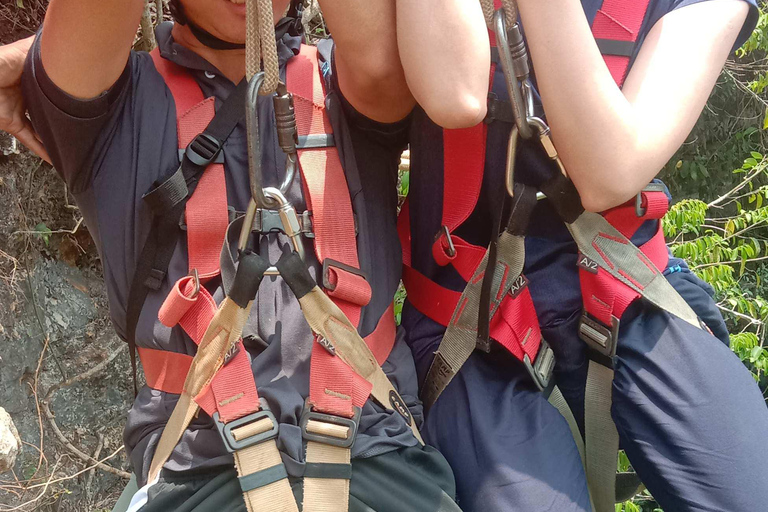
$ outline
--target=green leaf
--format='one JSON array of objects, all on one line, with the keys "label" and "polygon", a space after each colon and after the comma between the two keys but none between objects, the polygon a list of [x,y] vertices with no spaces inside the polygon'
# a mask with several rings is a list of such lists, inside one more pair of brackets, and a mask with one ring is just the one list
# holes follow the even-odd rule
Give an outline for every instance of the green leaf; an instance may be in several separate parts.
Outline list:
[{"label": "green leaf", "polygon": [[16,6],[21,9],[24,9],[25,6],[24,5],[23,0],[16,0]]}]

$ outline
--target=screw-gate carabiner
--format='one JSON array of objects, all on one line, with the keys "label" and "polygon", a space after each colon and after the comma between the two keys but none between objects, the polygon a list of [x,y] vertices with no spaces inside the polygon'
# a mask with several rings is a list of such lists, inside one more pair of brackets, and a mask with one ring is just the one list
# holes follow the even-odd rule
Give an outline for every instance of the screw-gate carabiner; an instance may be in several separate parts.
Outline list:
[{"label": "screw-gate carabiner", "polygon": [[[251,194],[253,199],[259,208],[274,209],[280,207],[273,198],[266,194],[262,178],[261,155],[261,149],[258,118],[258,99],[259,91],[264,81],[264,72],[259,72],[250,79],[246,99],[246,122],[248,142],[248,159]],[[279,83],[276,95],[273,97],[278,143],[286,155],[286,160],[284,177],[279,187],[281,194],[286,194],[294,179],[298,165],[298,158],[296,148],[298,141],[292,95],[287,90],[284,83]]]},{"label": "screw-gate carabiner", "polygon": [[534,131],[529,122],[529,118],[534,116],[533,101],[533,96],[529,80],[530,69],[528,62],[528,53],[519,23],[516,23],[507,31],[504,9],[498,9],[494,15],[494,28],[501,66],[505,76],[506,81],[516,125],[519,131],[519,135],[525,139],[529,139],[535,135]]},{"label": "screw-gate carabiner", "polygon": [[[550,135],[550,127],[541,119],[533,116],[528,118],[531,127],[535,129],[538,134],[539,142],[549,157],[558,167],[565,177],[566,172],[552,141]],[[507,192],[510,197],[514,197],[515,171],[515,163],[520,135],[520,132],[516,124],[511,131],[508,143],[506,164],[505,181],[505,187]],[[545,199],[547,197],[541,192],[537,192],[537,200]]]}]

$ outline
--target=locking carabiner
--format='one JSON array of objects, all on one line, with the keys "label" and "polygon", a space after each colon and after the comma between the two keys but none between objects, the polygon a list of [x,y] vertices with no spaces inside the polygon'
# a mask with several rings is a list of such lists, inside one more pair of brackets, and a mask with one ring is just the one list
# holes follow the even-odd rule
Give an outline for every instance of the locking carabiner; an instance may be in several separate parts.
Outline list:
[{"label": "locking carabiner", "polygon": [[[246,99],[246,122],[248,142],[248,160],[250,185],[252,198],[259,208],[272,209],[279,209],[279,204],[270,196],[266,194],[262,178],[261,157],[261,149],[258,116],[258,99],[259,91],[264,81],[264,72],[259,72],[250,79]],[[273,98],[276,126],[279,145],[286,155],[285,173],[278,190],[284,196],[293,182],[298,164],[297,147],[298,139],[292,95],[288,92],[285,84],[279,82],[276,94]]]},{"label": "locking carabiner", "polygon": [[506,24],[506,17],[503,9],[499,9],[494,14],[494,28],[501,66],[504,74],[516,125],[520,136],[525,139],[529,139],[536,134],[528,119],[534,116],[534,106],[532,89],[529,80],[530,72],[527,49],[519,23],[515,23],[508,31]]}]

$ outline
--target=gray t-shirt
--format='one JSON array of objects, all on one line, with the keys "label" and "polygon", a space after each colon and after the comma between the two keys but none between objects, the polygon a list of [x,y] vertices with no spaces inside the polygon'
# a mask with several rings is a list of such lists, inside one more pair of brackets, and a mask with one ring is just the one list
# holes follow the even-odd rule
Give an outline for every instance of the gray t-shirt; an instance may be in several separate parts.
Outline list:
[{"label": "gray t-shirt", "polygon": [[[56,87],[43,71],[38,41],[29,54],[22,85],[33,123],[58,170],[73,192],[101,255],[113,323],[118,333],[125,338],[127,298],[135,267],[150,226],[150,210],[141,198],[151,184],[179,166],[175,108],[172,96],[147,53],[132,52],[124,73],[111,89],[93,100],[76,100]],[[354,111],[339,93],[331,62],[332,42],[321,47],[328,96],[327,102],[358,225],[358,248],[362,272],[366,272],[374,297],[361,313],[360,331],[363,336],[370,334],[391,302],[400,278],[400,249],[396,231],[396,170],[407,135],[407,121],[391,125],[378,124]],[[266,399],[281,425],[278,444],[290,475],[301,476],[304,457],[298,422],[308,389],[312,335],[294,296],[280,278],[266,278],[261,286],[244,339],[260,396]],[[124,436],[136,474],[143,483],[156,444],[178,396],[143,387],[130,411]],[[136,345],[194,355],[196,346],[179,327],[169,329],[157,321],[158,309],[175,281],[187,274],[186,237],[181,234],[161,290],[149,294],[137,328]],[[417,444],[404,420],[397,413],[387,413],[369,401],[365,406],[352,456],[366,457]],[[178,471],[233,463],[209,417],[202,413],[188,429],[166,467]],[[157,37],[162,56],[190,70],[206,97],[215,96],[217,109],[235,86],[213,66],[171,39],[172,23],[158,26]],[[224,145],[228,204],[238,211],[244,211],[250,198],[247,167],[246,134],[242,121]],[[398,332],[398,340],[384,368],[420,422],[416,376],[411,353]],[[263,153],[262,164],[265,184],[278,184],[284,170],[284,157],[277,143],[270,98],[261,98],[258,106]],[[285,62],[299,52],[300,38],[286,34],[279,35],[278,48],[283,74]],[[285,237],[262,237],[262,254],[268,253],[273,263],[289,243]],[[300,213],[306,208],[298,175],[287,195]],[[305,241],[310,269],[317,275],[318,267],[310,239]],[[218,279],[207,285],[218,301],[224,296]]]}]

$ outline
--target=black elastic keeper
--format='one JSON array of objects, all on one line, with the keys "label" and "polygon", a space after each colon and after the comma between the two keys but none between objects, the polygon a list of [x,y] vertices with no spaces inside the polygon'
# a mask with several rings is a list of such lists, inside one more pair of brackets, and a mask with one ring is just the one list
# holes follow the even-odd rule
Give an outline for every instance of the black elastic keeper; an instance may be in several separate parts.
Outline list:
[{"label": "black elastic keeper", "polygon": [[331,463],[306,463],[305,467],[304,476],[306,478],[340,479],[345,479],[350,480],[352,477],[352,468],[351,464]]},{"label": "black elastic keeper", "polygon": [[537,203],[537,192],[533,187],[524,185],[520,183],[515,184],[512,206],[509,221],[506,229],[511,235],[523,236],[526,234],[530,221],[532,213]]},{"label": "black elastic keeper", "polygon": [[543,183],[540,187],[563,221],[567,223],[573,223],[584,211],[578,191],[570,180],[561,174],[558,173],[555,177]]},{"label": "black elastic keeper", "polygon": [[612,358],[606,355],[600,353],[588,347],[587,351],[587,355],[590,360],[595,362],[607,368],[612,369],[614,368],[614,363]]},{"label": "black elastic keeper", "polygon": [[281,276],[291,289],[295,295],[297,299],[301,299],[316,287],[317,283],[311,276],[305,263],[296,252],[292,252],[286,254],[281,257],[276,266],[279,271]]},{"label": "black elastic keeper", "polygon": [[155,291],[159,290],[166,276],[166,272],[159,269],[152,268],[149,273],[143,284],[148,288]]},{"label": "black elastic keeper", "polygon": [[238,478],[241,489],[243,493],[260,488],[286,478],[288,476],[284,465],[281,464],[247,475]]},{"label": "black elastic keeper", "polygon": [[633,55],[636,43],[635,41],[625,41],[606,39],[596,39],[596,42],[601,54],[615,56],[630,57]]},{"label": "black elastic keeper", "polygon": [[170,210],[184,200],[189,196],[189,191],[181,169],[179,168],[167,179],[163,182],[144,194],[143,198],[150,207],[156,216]]},{"label": "black elastic keeper", "polygon": [[270,264],[257,254],[250,251],[243,251],[240,255],[239,263],[234,282],[229,294],[229,298],[242,308],[246,307],[248,303],[254,299],[264,275]]}]

